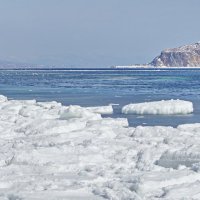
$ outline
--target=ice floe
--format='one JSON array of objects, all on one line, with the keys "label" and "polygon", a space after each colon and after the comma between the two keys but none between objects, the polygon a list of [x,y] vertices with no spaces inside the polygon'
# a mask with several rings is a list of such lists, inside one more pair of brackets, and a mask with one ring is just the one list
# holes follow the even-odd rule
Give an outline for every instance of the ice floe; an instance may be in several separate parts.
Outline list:
[{"label": "ice floe", "polygon": [[43,199],[48,199],[52,200],[57,199],[101,200],[105,199],[120,200],[133,200],[162,199],[169,200],[174,199],[178,200],[185,199],[200,199],[200,124],[193,124],[181,125],[176,128],[171,127],[157,126],[152,127],[148,126],[129,127],[126,119],[102,118],[101,114],[107,112],[111,112],[111,107],[93,108],[74,106],[63,106],[59,103],[55,102],[46,102],[7,100],[6,97],[0,96],[0,199],[15,200],[30,199],[28,200]]},{"label": "ice floe", "polygon": [[88,110],[95,113],[104,114],[113,114],[113,110],[112,105],[108,105],[110,106],[106,106],[94,107],[87,107],[87,111]]},{"label": "ice floe", "polygon": [[168,115],[188,114],[193,112],[193,106],[192,102],[180,100],[161,100],[163,101],[158,101],[141,103],[131,104],[127,105],[122,108],[122,113],[127,114],[139,114],[143,115],[143,114]]}]

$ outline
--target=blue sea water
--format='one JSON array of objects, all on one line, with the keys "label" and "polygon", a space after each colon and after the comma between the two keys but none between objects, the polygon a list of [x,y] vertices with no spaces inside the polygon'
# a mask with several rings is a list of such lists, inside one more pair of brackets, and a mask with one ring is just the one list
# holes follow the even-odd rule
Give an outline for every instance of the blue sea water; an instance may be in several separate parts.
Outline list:
[{"label": "blue sea water", "polygon": [[[109,69],[78,69],[74,70],[70,69],[65,70],[61,69],[55,70],[39,70],[34,69],[30,70],[0,70],[0,93],[7,96],[11,99],[35,99],[39,101],[50,101],[55,100],[66,105],[97,106],[112,104],[119,104],[114,106],[114,114],[108,116],[115,117],[127,117],[131,126],[144,125],[165,125],[176,126],[179,124],[200,122],[200,69],[187,69],[183,70],[173,69],[133,69],[129,70]],[[148,101],[162,100],[163,99],[180,99],[192,101],[194,104],[194,113],[189,115],[177,116],[167,115],[169,116],[145,115],[141,116],[135,115],[125,115],[121,114],[121,107],[127,104]]]}]

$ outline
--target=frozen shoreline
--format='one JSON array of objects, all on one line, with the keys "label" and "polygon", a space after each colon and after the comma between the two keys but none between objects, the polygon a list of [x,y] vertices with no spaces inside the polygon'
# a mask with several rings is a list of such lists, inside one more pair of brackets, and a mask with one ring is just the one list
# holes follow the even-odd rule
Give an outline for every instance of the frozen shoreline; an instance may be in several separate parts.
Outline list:
[{"label": "frozen shoreline", "polygon": [[18,199],[84,199],[88,200],[103,199],[121,200],[134,199],[138,200],[149,199],[200,199],[200,140],[199,136],[200,128],[200,124],[195,124],[181,125],[176,128],[161,126],[148,126],[128,127],[127,119],[102,118],[101,113],[112,113],[111,106],[91,108],[85,108],[78,106],[63,106],[59,103],[55,102],[37,102],[34,100],[7,100],[5,96],[0,96],[0,143],[1,147],[0,156],[1,177],[0,175],[0,199],[5,199],[9,200]]}]

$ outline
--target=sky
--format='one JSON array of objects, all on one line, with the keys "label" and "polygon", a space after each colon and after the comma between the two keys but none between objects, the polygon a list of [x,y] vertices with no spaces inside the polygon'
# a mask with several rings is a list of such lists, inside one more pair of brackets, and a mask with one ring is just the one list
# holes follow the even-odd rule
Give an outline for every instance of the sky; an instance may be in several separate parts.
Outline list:
[{"label": "sky", "polygon": [[200,28],[199,24],[200,16],[200,0],[0,0],[0,60],[38,64],[72,67],[107,67],[115,65],[127,65],[148,63],[164,49],[197,42],[200,40]]}]

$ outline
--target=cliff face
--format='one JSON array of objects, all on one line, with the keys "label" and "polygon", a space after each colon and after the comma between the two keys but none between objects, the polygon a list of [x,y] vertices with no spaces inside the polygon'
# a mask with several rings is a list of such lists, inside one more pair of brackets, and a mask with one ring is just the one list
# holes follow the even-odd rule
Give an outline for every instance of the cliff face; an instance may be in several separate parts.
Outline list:
[{"label": "cliff face", "polygon": [[160,66],[179,67],[200,67],[200,42],[197,43],[183,46],[176,48],[167,49],[162,51],[160,55],[153,60],[150,64],[151,65],[156,66]]}]

